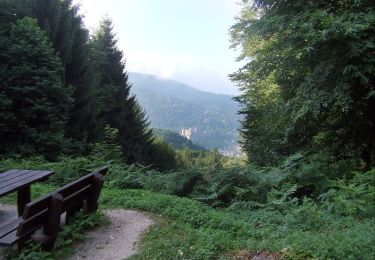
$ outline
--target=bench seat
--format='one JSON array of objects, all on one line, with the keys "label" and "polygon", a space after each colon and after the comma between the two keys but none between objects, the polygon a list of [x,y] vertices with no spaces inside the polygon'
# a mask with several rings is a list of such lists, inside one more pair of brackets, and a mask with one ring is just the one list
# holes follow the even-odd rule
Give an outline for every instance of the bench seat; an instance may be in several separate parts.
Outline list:
[{"label": "bench seat", "polygon": [[22,218],[18,218],[16,219],[15,219],[9,223],[2,227],[0,227],[0,245],[7,246],[7,245],[11,245],[14,243],[7,243],[10,241],[8,235],[12,233],[16,233],[18,227],[20,222],[21,222]]},{"label": "bench seat", "polygon": [[[57,234],[60,228],[60,217],[65,211],[67,220],[73,216],[75,212],[81,209],[86,213],[91,213],[97,210],[99,197],[104,181],[103,177],[108,170],[108,167],[103,167],[66,185],[49,194],[27,204],[23,211],[22,217],[16,219],[0,228],[0,246],[10,246],[17,244],[19,249],[22,244],[31,237],[42,244],[44,249],[49,250],[53,249]],[[40,228],[42,232],[40,236],[31,236]]]}]

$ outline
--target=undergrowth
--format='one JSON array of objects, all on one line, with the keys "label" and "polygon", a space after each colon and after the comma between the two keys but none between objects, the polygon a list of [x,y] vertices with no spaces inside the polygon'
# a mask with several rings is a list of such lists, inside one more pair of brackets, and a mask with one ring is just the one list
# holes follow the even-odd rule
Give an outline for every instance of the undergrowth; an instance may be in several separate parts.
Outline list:
[{"label": "undergrowth", "polygon": [[[242,209],[215,209],[195,200],[138,189],[121,190],[112,188],[105,188],[102,193],[100,201],[101,208],[120,208],[144,210],[155,214],[160,220],[144,237],[140,253],[131,259],[230,259],[231,252],[246,249],[250,251],[260,251],[283,252],[285,259],[305,259],[309,258],[326,259],[375,259],[375,232],[373,228],[375,221],[374,217],[361,219],[351,216],[339,215],[327,212],[323,205],[308,199],[303,200],[302,204],[290,208],[276,209],[269,207],[250,210]],[[91,221],[97,222],[97,215],[91,215],[88,226],[78,221],[76,226],[69,227],[59,234],[59,241],[53,253],[44,252],[36,245],[31,246],[22,252],[22,259],[54,259],[63,257],[72,253],[70,246],[83,239],[81,235],[86,228],[94,226]],[[40,184],[36,184],[33,190],[35,197],[41,196],[51,190],[51,186]],[[13,255],[13,260],[21,255]]]},{"label": "undergrowth", "polygon": [[375,232],[373,228],[375,222],[374,218],[359,220],[350,216],[340,216],[329,213],[311,200],[306,200],[301,204],[289,209],[279,210],[267,208],[252,210],[242,210],[215,209],[194,200],[140,190],[125,190],[105,189],[102,198],[102,204],[108,207],[116,207],[133,208],[148,211],[162,216],[166,221],[152,228],[145,238],[141,252],[135,259],[224,259],[229,258],[228,253],[236,250],[247,249],[251,251],[260,251],[265,250],[273,252],[283,251],[285,256],[290,259],[305,259],[309,257],[321,259],[375,259]]},{"label": "undergrowth", "polygon": [[[62,157],[60,161],[52,163],[38,157],[27,159],[7,159],[0,161],[0,171],[12,168],[33,169],[48,169],[56,172],[45,185],[33,185],[32,192],[36,197],[81,176],[103,165],[109,165],[110,170],[106,177],[105,184],[100,203],[101,207],[130,208],[147,211],[161,216],[161,221],[145,235],[141,252],[132,259],[224,259],[231,258],[232,253],[239,250],[281,252],[286,259],[375,259],[375,174],[375,170],[360,172],[348,161],[333,161],[321,155],[307,155],[297,154],[290,157],[278,168],[266,168],[260,169],[250,165],[213,168],[184,168],[168,172],[160,172],[140,165],[124,165],[118,161],[105,158],[76,158]],[[1,201],[14,202],[15,197],[11,196]],[[56,251],[65,251],[59,247]],[[29,252],[40,252],[36,249]]]}]

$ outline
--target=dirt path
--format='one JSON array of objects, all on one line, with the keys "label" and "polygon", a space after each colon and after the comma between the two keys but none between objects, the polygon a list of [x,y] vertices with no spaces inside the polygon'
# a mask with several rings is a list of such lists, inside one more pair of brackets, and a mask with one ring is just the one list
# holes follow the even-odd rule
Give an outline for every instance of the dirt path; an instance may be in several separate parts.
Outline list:
[{"label": "dirt path", "polygon": [[[100,227],[87,233],[87,239],[80,245],[76,249],[76,253],[68,259],[72,260],[84,259],[97,260],[110,260],[124,259],[136,253],[138,242],[143,234],[154,222],[147,214],[132,210],[113,209],[104,211],[109,216],[110,224],[106,226]],[[0,204],[0,221],[1,225],[6,223],[13,219],[17,216],[16,208],[13,206]],[[0,260],[2,253],[0,247]]]},{"label": "dirt path", "polygon": [[[8,223],[17,218],[17,210],[15,206],[4,204],[0,204],[0,226],[6,225]],[[3,258],[3,254],[4,248],[2,247],[0,247],[0,260],[4,259]]]},{"label": "dirt path", "polygon": [[15,219],[17,216],[17,210],[14,206],[6,204],[0,204],[0,226],[4,225]]},{"label": "dirt path", "polygon": [[155,222],[150,217],[144,213],[136,211],[115,209],[116,210],[107,210],[106,213],[109,217],[111,224],[94,230],[87,233],[88,239],[81,245],[77,249],[77,253],[69,259],[72,260],[84,259],[97,260],[110,260],[124,259],[136,253],[138,242],[142,235],[147,229],[151,225]]}]

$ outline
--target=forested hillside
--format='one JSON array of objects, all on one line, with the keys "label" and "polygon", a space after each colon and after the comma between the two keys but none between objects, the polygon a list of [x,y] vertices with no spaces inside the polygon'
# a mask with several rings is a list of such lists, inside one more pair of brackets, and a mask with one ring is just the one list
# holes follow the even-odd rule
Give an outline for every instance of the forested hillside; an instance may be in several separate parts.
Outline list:
[{"label": "forested hillside", "polygon": [[151,75],[135,73],[129,73],[129,81],[133,84],[132,91],[135,95],[149,117],[150,123],[152,127],[172,130],[179,133],[182,128],[192,128],[197,130],[191,136],[192,141],[202,145],[207,149],[211,149],[216,148],[224,150],[233,151],[237,145],[238,139],[239,116],[237,115],[238,105],[232,100],[232,96],[201,91],[183,83],[171,80],[159,78]]},{"label": "forested hillside", "polygon": [[188,148],[195,151],[206,150],[205,148],[192,142],[192,141],[182,136],[178,133],[165,129],[154,128],[153,131],[156,136],[164,140],[168,143],[171,144],[174,149],[176,149],[180,150],[184,148]]}]

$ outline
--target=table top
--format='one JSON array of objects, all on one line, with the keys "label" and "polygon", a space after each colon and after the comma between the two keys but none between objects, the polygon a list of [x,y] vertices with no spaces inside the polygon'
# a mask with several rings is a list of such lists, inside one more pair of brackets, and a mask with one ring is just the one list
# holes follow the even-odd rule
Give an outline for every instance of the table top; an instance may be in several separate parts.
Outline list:
[{"label": "table top", "polygon": [[8,194],[30,185],[35,182],[46,180],[50,175],[54,174],[54,171],[27,170],[13,169],[5,172],[0,173],[0,197]]}]

